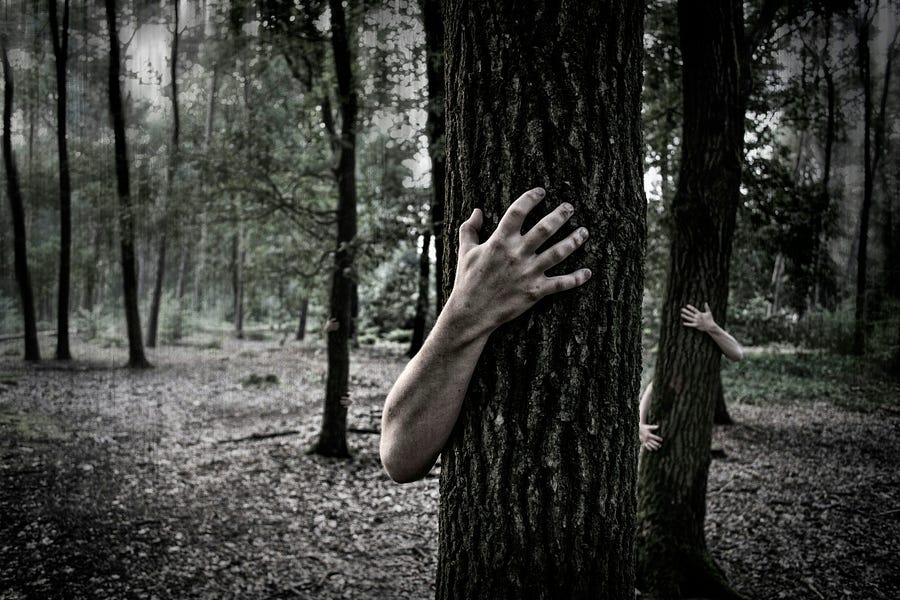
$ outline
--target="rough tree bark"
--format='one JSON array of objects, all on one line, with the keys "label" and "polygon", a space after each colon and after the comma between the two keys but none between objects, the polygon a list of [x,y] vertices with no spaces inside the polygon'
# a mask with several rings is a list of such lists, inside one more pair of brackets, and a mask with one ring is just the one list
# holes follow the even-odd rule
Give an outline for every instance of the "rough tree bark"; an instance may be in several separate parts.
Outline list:
[{"label": "rough tree bark", "polygon": [[549,298],[492,334],[473,376],[456,426],[442,455],[437,598],[634,598],[633,570],[637,409],[641,363],[640,332],[646,205],[643,192],[640,111],[643,9],[640,3],[600,2],[563,4],[546,1],[492,3],[453,0],[445,4],[447,106],[447,177],[445,281],[452,282],[458,241],[455,232],[476,206],[484,209],[483,239],[491,234],[510,202],[523,191],[541,184],[550,200],[535,210],[526,227],[565,200],[576,208],[561,236],[584,224],[592,239],[551,274],[588,266],[594,277],[582,289]]},{"label": "rough tree bark", "polygon": [[431,161],[432,190],[431,217],[436,258],[435,281],[436,296],[435,301],[435,317],[439,314],[444,303],[442,269],[445,242],[443,238],[446,166],[445,123],[444,107],[445,93],[444,66],[444,40],[441,10],[441,0],[420,0],[426,41],[426,73],[428,84],[428,96],[426,130],[429,141],[429,154]]},{"label": "rough tree bark", "polygon": [[68,50],[70,5],[69,0],[64,0],[62,29],[59,28],[57,12],[57,0],[48,0],[52,44],[55,60],[57,92],[57,140],[59,160],[60,226],[60,256],[58,290],[57,323],[57,338],[56,359],[61,360],[71,360],[69,333],[69,317],[71,266],[71,186],[67,142],[67,125],[66,121],[67,99],[66,89]]},{"label": "rough tree bark", "polygon": [[4,164],[7,178],[7,193],[11,208],[13,231],[15,276],[19,290],[23,318],[25,361],[40,361],[40,353],[37,333],[34,297],[27,260],[26,223],[24,204],[12,149],[11,119],[14,99],[14,84],[12,70],[8,60],[6,36],[3,32],[0,42],[4,82],[4,101],[2,147]]},{"label": "rough tree bark", "polygon": [[117,194],[119,202],[119,226],[121,257],[123,276],[123,291],[129,351],[128,367],[133,368],[146,368],[151,366],[145,357],[140,322],[137,288],[137,275],[135,266],[134,229],[134,216],[131,204],[129,173],[123,106],[119,81],[120,65],[119,41],[116,24],[116,0],[105,0],[105,6],[110,48],[108,76],[110,110],[114,132],[115,160],[117,180]]},{"label": "rough tree bark", "polygon": [[358,95],[352,66],[354,59],[350,46],[349,32],[341,0],[329,0],[332,44],[337,80],[341,120],[338,163],[335,171],[338,193],[336,250],[329,307],[331,317],[337,319],[339,327],[327,334],[328,367],[322,424],[318,440],[312,449],[314,453],[336,457],[346,457],[350,455],[346,440],[347,410],[342,401],[348,390],[350,337],[353,329],[353,301],[356,274],[354,265],[357,228],[357,198],[355,172],[356,162],[356,133],[358,106]]},{"label": "rough tree bark", "polygon": [[683,68],[684,116],[680,172],[677,191],[672,204],[671,258],[662,315],[659,350],[649,422],[658,423],[666,442],[660,451],[642,454],[638,484],[638,585],[654,598],[674,598],[695,595],[718,598],[736,597],[706,549],[704,522],[713,417],[719,381],[720,351],[709,336],[681,325],[680,307],[709,301],[718,324],[725,321],[733,231],[739,197],[746,96],[742,76],[743,14],[740,0],[715,3],[680,0],[678,10]]},{"label": "rough tree bark", "polygon": [[417,301],[413,324],[413,329],[410,346],[407,352],[408,357],[413,357],[421,348],[425,338],[426,319],[428,311],[428,302],[430,279],[429,269],[430,265],[430,259],[429,254],[431,238],[431,230],[426,230],[423,234],[423,245],[419,257],[419,272]]}]

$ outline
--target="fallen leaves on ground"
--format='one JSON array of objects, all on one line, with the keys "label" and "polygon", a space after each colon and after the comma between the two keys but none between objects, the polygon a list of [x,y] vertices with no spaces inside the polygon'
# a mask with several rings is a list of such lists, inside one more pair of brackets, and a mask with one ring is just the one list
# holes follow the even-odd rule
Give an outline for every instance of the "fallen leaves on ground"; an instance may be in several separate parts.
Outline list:
[{"label": "fallen leaves on ground", "polygon": [[[350,433],[352,460],[335,460],[307,454],[318,433],[324,391],[325,351],[314,345],[226,341],[222,348],[164,347],[150,356],[155,369],[134,372],[123,369],[123,350],[76,345],[77,362],[28,365],[6,357],[0,363],[0,515],[0,599],[34,598],[432,598],[437,549],[438,484],[434,476],[408,486],[393,485],[378,464],[378,435]],[[896,467],[900,453],[900,420],[896,413],[852,412],[833,403],[796,401],[769,405],[737,403],[729,407],[738,425],[717,430],[714,446],[726,452],[710,471],[707,529],[710,547],[737,589],[754,598],[895,598],[900,592],[894,542],[900,538],[900,480]],[[365,348],[353,353],[349,428],[363,432],[377,430],[384,396],[405,362],[400,348]]]}]

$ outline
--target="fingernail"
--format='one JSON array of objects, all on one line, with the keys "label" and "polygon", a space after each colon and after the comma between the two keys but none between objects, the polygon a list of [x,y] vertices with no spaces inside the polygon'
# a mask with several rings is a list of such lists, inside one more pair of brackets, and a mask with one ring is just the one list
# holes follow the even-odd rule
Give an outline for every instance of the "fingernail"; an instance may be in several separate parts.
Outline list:
[{"label": "fingernail", "polygon": [[584,269],[583,270],[584,275],[585,273],[586,280],[591,278],[592,274],[591,270],[586,268]]},{"label": "fingernail", "polygon": [[574,211],[574,207],[570,204],[566,202],[561,205],[563,212],[569,215],[571,215]]},{"label": "fingernail", "polygon": [[535,188],[535,192],[538,196],[542,198],[544,197],[546,192],[545,191],[544,189],[539,187],[540,188]]},{"label": "fingernail", "polygon": [[582,227],[579,234],[582,241],[586,240],[588,238],[589,234],[588,230],[586,228]]}]

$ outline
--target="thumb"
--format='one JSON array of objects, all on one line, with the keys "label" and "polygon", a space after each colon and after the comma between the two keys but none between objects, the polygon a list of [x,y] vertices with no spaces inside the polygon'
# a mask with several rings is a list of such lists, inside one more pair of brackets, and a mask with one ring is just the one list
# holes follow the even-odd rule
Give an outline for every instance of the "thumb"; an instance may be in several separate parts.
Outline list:
[{"label": "thumb", "polygon": [[651,430],[655,430],[659,428],[659,425],[646,425],[646,428]]},{"label": "thumb", "polygon": [[478,245],[479,241],[478,236],[482,223],[483,217],[481,209],[475,208],[471,216],[459,227],[459,250],[458,254],[460,259],[472,248]]},{"label": "thumb", "polygon": [[710,312],[711,314],[711,310],[709,305],[708,302],[705,302],[704,304],[704,308],[705,312]]}]

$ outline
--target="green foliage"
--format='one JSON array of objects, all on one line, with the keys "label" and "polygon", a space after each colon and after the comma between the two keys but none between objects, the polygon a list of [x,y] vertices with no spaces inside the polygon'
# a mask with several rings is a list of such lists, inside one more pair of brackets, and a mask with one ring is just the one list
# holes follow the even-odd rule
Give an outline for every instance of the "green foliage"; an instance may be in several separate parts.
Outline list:
[{"label": "green foliage", "polygon": [[9,334],[21,332],[22,328],[22,319],[19,308],[19,304],[15,299],[3,296],[0,296],[0,334]]},{"label": "green foliage", "polygon": [[879,366],[866,359],[845,355],[789,350],[785,353],[751,354],[739,363],[728,363],[723,366],[722,377],[726,398],[730,401],[759,405],[798,402],[806,403],[829,402],[854,410],[869,411],[878,409],[897,410],[900,396],[900,383],[891,380]]}]

